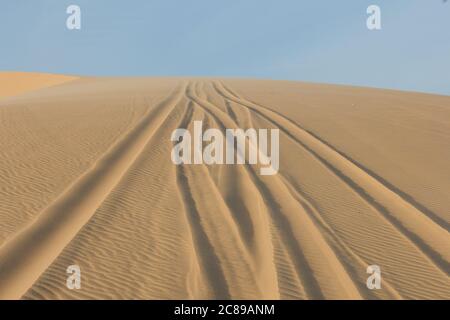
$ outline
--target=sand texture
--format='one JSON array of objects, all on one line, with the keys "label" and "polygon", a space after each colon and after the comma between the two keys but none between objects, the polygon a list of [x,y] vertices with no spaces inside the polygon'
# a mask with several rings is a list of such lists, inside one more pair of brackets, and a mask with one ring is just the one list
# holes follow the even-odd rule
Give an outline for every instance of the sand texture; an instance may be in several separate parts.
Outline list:
[{"label": "sand texture", "polygon": [[[450,97],[407,92],[283,81],[191,78],[84,78],[22,73],[1,73],[0,78],[0,299],[450,299]],[[260,175],[259,165],[174,165],[171,160],[171,132],[177,128],[192,129],[194,120],[202,120],[205,128],[280,129],[280,167],[277,175]],[[366,286],[368,265],[379,265],[382,273],[382,289],[370,291]],[[68,290],[66,267],[75,264],[81,267],[81,290]]]}]

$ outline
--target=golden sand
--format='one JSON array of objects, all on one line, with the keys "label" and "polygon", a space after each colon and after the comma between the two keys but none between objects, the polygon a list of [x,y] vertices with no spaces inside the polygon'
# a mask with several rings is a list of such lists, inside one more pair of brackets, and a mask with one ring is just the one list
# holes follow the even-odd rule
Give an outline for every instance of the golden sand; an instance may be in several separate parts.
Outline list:
[{"label": "golden sand", "polygon": [[[25,299],[211,299],[222,298],[245,299],[449,299],[450,218],[450,97],[406,92],[282,81],[215,79],[137,78],[78,78],[37,74],[4,74],[0,75],[0,181],[0,298]],[[260,176],[258,165],[174,165],[171,160],[171,131],[182,126],[192,130],[193,121],[202,121],[207,128],[276,128],[280,130],[280,168],[276,175]],[[367,265],[379,265],[382,273],[382,289],[370,290],[366,287]],[[80,291],[66,288],[66,267],[80,265],[82,278]]]}]

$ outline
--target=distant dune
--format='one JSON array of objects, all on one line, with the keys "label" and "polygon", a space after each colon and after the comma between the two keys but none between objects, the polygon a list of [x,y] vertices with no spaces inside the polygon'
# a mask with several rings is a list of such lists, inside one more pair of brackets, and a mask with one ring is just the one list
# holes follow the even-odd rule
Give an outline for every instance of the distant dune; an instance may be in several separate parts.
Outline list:
[{"label": "distant dune", "polygon": [[[386,299],[450,299],[450,97],[407,92],[282,81],[186,78],[82,78],[26,73],[0,73],[0,299]],[[177,128],[192,129],[194,120],[201,120],[207,128],[280,129],[280,167],[277,175],[261,176],[257,165],[174,165],[171,160],[171,132]],[[370,291],[366,286],[368,265],[381,266],[382,289]],[[81,290],[68,290],[66,267],[75,264],[81,267]]]},{"label": "distant dune", "polygon": [[64,83],[65,82],[77,79],[77,77],[70,76],[58,75],[35,73],[13,72],[0,72],[0,98],[11,96],[13,96],[27,92]]}]

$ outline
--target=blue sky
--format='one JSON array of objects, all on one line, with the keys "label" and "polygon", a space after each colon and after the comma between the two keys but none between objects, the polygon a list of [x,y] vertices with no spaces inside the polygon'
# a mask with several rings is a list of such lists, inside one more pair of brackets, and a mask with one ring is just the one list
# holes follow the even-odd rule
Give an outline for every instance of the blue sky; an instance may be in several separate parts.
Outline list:
[{"label": "blue sky", "polygon": [[[324,1],[282,0],[131,0],[0,0],[0,70],[31,71],[85,75],[150,76],[225,76],[297,80],[379,87],[450,94],[450,1],[434,0],[328,0]],[[366,27],[366,8],[371,4],[380,5],[382,12],[382,31],[369,31]],[[80,5],[82,12],[82,30],[71,31],[66,28],[66,8],[71,4]]]}]

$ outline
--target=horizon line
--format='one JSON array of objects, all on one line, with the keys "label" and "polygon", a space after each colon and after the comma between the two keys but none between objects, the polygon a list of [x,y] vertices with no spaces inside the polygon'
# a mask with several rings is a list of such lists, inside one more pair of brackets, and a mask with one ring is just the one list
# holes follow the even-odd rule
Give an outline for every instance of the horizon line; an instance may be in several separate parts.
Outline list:
[{"label": "horizon line", "polygon": [[450,92],[431,91],[407,89],[403,89],[388,87],[381,87],[372,85],[337,82],[326,82],[310,81],[302,79],[293,79],[272,77],[244,76],[216,75],[122,75],[98,75],[88,74],[66,73],[39,71],[8,70],[7,70],[0,70],[0,74],[7,73],[42,74],[83,78],[202,78],[206,79],[215,78],[219,78],[241,80],[272,81],[296,82],[300,83],[316,85],[322,85],[346,87],[350,87],[362,89],[367,89],[402,92],[407,93],[414,93],[448,97],[450,97]]}]

